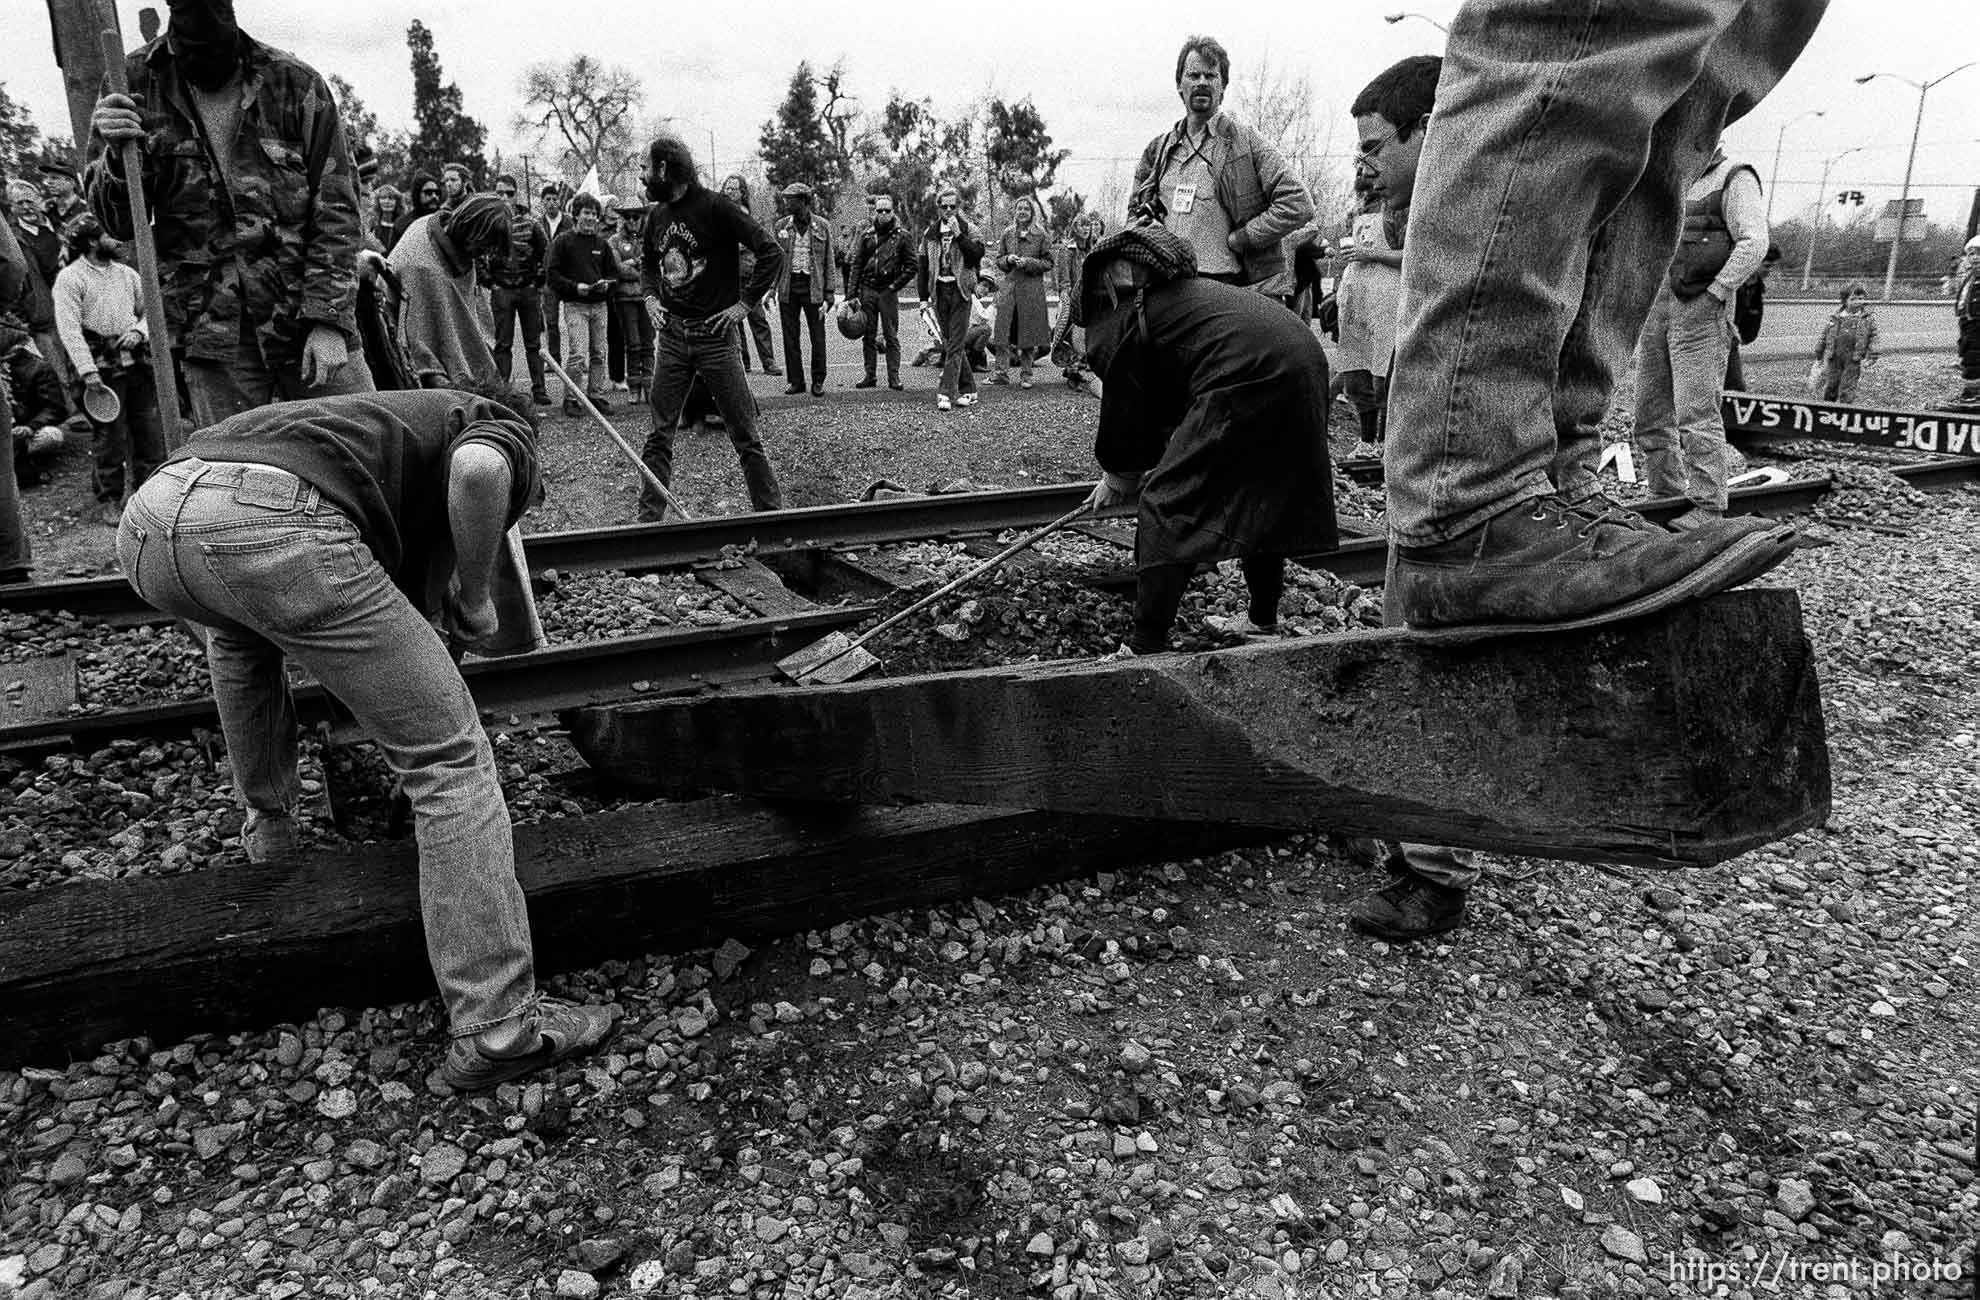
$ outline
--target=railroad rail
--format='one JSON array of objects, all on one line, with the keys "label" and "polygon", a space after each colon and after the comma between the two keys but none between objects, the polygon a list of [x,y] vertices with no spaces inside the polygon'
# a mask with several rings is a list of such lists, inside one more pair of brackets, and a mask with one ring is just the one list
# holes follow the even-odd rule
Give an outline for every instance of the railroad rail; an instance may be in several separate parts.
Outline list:
[{"label": "railroad rail", "polygon": [[[781,586],[768,570],[732,567],[742,551],[773,558],[930,539],[965,539],[1054,518],[1089,489],[1081,483],[1053,487],[885,500],[672,524],[545,534],[529,541],[534,568],[646,570],[697,568],[702,579],[729,592],[765,616],[717,627],[626,637],[468,663],[463,670],[484,714],[546,715],[576,705],[772,680],[778,658],[833,631],[855,626],[876,612],[870,603],[817,606]],[[0,726],[0,752],[99,745],[118,738],[185,735],[216,724],[210,698],[138,707],[54,712]],[[1333,551],[1298,557],[1298,562],[1364,587],[1384,580],[1388,547],[1382,538],[1349,538]],[[1735,514],[1787,515],[1813,507],[1832,489],[1824,476],[1731,492],[1728,508]],[[1952,457],[1893,467],[1893,473],[1922,489],[1948,489],[1980,481],[1980,458]],[[124,595],[116,605],[105,595],[95,607],[144,611],[126,585],[117,580],[37,585],[71,592],[114,583]],[[1639,502],[1635,508],[1652,521],[1667,522],[1689,506],[1682,498]],[[56,603],[46,590],[24,607],[19,589],[5,600],[4,608],[89,609],[87,599]],[[1088,574],[1081,580],[1112,590],[1132,587],[1132,574]],[[306,684],[297,690],[299,705],[323,699],[321,688]]]},{"label": "railroad rail", "polygon": [[[526,535],[525,547],[532,570],[653,572],[688,568],[718,560],[725,552],[768,557],[839,548],[946,539],[1040,525],[1061,516],[1089,494],[1091,483],[884,498],[868,501],[690,520]],[[119,576],[28,583],[0,591],[0,613],[66,613],[119,625],[163,620]]]}]

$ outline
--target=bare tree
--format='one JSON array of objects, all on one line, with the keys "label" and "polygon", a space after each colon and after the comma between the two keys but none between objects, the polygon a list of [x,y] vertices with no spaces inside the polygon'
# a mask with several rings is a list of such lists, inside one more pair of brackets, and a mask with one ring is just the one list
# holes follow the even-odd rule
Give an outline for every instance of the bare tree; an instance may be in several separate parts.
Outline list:
[{"label": "bare tree", "polygon": [[560,161],[580,176],[595,166],[603,173],[618,170],[615,164],[634,147],[631,132],[635,112],[646,96],[638,77],[622,67],[610,66],[582,53],[563,64],[543,63],[528,67],[522,80],[523,108],[515,120],[516,130],[532,132],[539,143],[553,137],[561,141]]},{"label": "bare tree", "polygon": [[1320,100],[1310,75],[1273,66],[1269,56],[1260,59],[1239,76],[1230,94],[1237,114],[1280,152],[1313,197],[1321,230],[1329,231],[1352,210],[1352,154],[1334,152],[1342,117],[1333,104]]}]

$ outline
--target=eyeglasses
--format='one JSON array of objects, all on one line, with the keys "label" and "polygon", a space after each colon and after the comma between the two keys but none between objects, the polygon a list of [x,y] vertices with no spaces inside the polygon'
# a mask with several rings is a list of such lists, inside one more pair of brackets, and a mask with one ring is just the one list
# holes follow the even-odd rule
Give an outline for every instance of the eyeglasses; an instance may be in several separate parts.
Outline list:
[{"label": "eyeglasses", "polygon": [[495,192],[498,197],[505,198],[515,197],[518,192],[512,189],[498,189]]},{"label": "eyeglasses", "polygon": [[937,206],[942,210],[956,210],[960,206],[956,203],[941,203]]}]

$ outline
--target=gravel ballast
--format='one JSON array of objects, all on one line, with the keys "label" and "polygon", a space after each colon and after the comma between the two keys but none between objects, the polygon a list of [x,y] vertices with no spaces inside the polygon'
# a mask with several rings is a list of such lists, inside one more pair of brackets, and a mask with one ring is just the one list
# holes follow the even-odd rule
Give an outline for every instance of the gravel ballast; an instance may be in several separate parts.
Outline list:
[{"label": "gravel ballast", "polygon": [[[797,937],[618,962],[548,981],[562,995],[619,1005],[620,1028],[598,1056],[480,1098],[447,1097],[431,1076],[442,1049],[437,1003],[326,1010],[308,1023],[178,1043],[124,1040],[87,1060],[0,1073],[0,1297],[60,1300],[573,1297],[1423,1297],[1970,1297],[1980,1219],[1973,1149],[1980,1076],[1973,963],[1980,958],[1980,700],[1971,683],[1980,611],[1980,492],[1920,494],[1859,466],[1844,495],[1805,523],[1816,540],[1766,581],[1799,588],[1818,658],[1836,780],[1831,824],[1713,868],[1660,874],[1487,856],[1467,926],[1425,946],[1393,947],[1348,932],[1344,904],[1386,878],[1319,837],[842,925]],[[224,752],[192,742],[45,759],[6,774],[0,879],[15,886],[231,850]],[[553,738],[498,739],[504,782],[518,816],[567,815],[588,805],[551,776],[570,762]],[[60,834],[115,809],[141,837],[66,869]],[[1319,620],[1380,607],[1306,585]],[[1017,620],[1003,655],[1071,637]],[[1220,574],[1194,588],[1201,614],[1242,586]],[[977,599],[1025,611],[1028,573]],[[1834,516],[1886,521],[1902,535],[1864,529]]]}]

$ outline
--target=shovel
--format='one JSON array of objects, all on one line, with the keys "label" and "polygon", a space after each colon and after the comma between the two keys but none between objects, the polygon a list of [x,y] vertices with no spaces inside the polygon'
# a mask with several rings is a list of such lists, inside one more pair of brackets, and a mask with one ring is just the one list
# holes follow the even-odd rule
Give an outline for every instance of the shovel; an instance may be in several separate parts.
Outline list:
[{"label": "shovel", "polygon": [[684,521],[694,518],[645,463],[631,446],[597,408],[588,395],[576,387],[567,372],[546,350],[542,355],[545,363],[561,380],[566,394],[576,398],[596,421],[603,427],[613,441],[631,462],[647,486],[654,490],[671,509]]},{"label": "shovel", "polygon": [[868,641],[936,603],[940,599],[979,578],[1051,534],[1071,524],[1090,511],[1090,502],[1083,502],[1073,510],[1016,541],[965,574],[954,579],[854,639],[839,631],[776,662],[778,672],[797,685],[836,684],[853,680],[880,664],[880,660],[862,648]]}]

